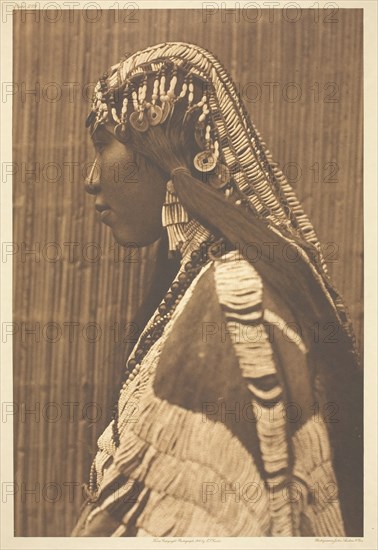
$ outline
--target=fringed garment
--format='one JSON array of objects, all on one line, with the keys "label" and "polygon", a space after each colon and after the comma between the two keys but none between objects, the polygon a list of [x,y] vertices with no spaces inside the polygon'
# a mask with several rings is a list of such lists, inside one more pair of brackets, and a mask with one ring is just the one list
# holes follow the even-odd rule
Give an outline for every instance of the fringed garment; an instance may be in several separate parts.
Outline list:
[{"label": "fringed garment", "polygon": [[[187,291],[161,337],[149,351],[138,374],[121,396],[119,404],[120,446],[116,449],[112,439],[112,424],[108,427],[99,439],[95,467],[99,489],[92,502],[87,503],[72,536],[344,536],[344,531],[327,427],[327,404],[320,401],[314,386],[311,360],[288,312],[278,309],[265,293],[261,280],[253,266],[233,250],[220,259],[209,262],[201,271]],[[346,417],[339,411],[339,421]]]}]

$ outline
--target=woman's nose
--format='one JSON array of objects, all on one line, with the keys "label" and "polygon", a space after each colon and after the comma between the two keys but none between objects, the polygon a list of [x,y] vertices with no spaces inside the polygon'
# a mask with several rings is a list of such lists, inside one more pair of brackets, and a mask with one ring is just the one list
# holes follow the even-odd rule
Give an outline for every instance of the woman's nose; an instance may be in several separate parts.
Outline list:
[{"label": "woman's nose", "polygon": [[85,180],[85,190],[88,194],[93,195],[97,195],[101,191],[100,180],[100,165],[98,162],[96,157],[92,165],[89,175]]}]

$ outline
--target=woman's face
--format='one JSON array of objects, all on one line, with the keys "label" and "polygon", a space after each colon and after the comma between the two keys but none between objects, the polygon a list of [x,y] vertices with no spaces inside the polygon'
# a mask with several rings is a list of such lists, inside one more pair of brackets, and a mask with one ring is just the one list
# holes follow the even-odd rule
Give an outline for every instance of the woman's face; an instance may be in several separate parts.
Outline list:
[{"label": "woman's face", "polygon": [[99,125],[92,137],[96,152],[96,157],[90,175],[85,183],[86,191],[90,194],[96,196],[95,206],[102,222],[110,227],[117,242],[125,246],[130,243],[135,243],[139,246],[145,246],[154,242],[160,237],[162,231],[161,212],[165,194],[166,177],[157,167],[135,155],[133,150],[120,142],[114,137],[112,124]]}]

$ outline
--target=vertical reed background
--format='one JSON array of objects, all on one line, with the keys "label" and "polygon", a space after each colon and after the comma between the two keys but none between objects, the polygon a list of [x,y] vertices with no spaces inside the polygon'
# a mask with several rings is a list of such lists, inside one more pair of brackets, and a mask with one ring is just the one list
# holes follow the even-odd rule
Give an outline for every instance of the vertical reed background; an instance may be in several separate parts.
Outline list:
[{"label": "vertical reed background", "polygon": [[18,485],[15,510],[15,535],[20,536],[64,536],[70,533],[82,501],[81,484],[86,481],[97,438],[108,421],[124,359],[134,335],[133,317],[154,271],[149,264],[153,251],[129,252],[118,250],[108,229],[96,219],[92,198],[84,195],[83,176],[94,154],[83,124],[90,105],[86,92],[108,66],[118,61],[122,55],[162,41],[188,41],[207,47],[221,59],[239,86],[249,112],[273,154],[293,184],[324,245],[331,274],[349,306],[359,344],[362,337],[362,10],[303,10],[301,14],[262,11],[259,18],[255,11],[240,13],[240,21],[219,11],[205,18],[201,10],[138,10],[134,12],[96,11],[14,12],[14,78],[15,82],[13,140],[16,173],[14,177],[14,241],[17,247],[14,257],[14,321],[18,330],[14,337],[14,400],[18,405],[14,434],[15,481]]}]

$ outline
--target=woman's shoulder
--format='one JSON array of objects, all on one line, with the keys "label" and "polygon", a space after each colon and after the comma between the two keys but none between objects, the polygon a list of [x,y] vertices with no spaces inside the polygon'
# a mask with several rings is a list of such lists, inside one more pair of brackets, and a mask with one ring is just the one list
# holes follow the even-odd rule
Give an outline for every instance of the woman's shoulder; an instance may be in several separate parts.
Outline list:
[{"label": "woman's shoulder", "polygon": [[192,319],[204,317],[210,310],[212,317],[216,316],[216,311],[220,317],[222,312],[234,310],[235,313],[244,311],[247,307],[254,307],[256,311],[261,304],[263,293],[263,286],[262,279],[253,265],[244,258],[238,250],[233,250],[224,254],[219,258],[215,258],[203,268],[195,280],[188,300],[184,306],[191,309]]},{"label": "woman's shoulder", "polygon": [[246,329],[248,331],[247,340],[252,340],[255,351],[261,346],[269,347],[266,334],[260,331],[258,340],[251,333],[263,322],[262,297],[262,286],[260,278],[252,266],[233,251],[207,264],[193,282],[189,292],[172,320],[172,325],[161,352],[155,380],[155,389],[164,393],[165,398],[177,395],[177,388],[182,387],[184,392],[193,388],[194,380],[198,381],[203,390],[217,398],[224,392],[226,386],[233,385],[237,378],[241,383],[240,359],[237,346],[245,340]]}]

